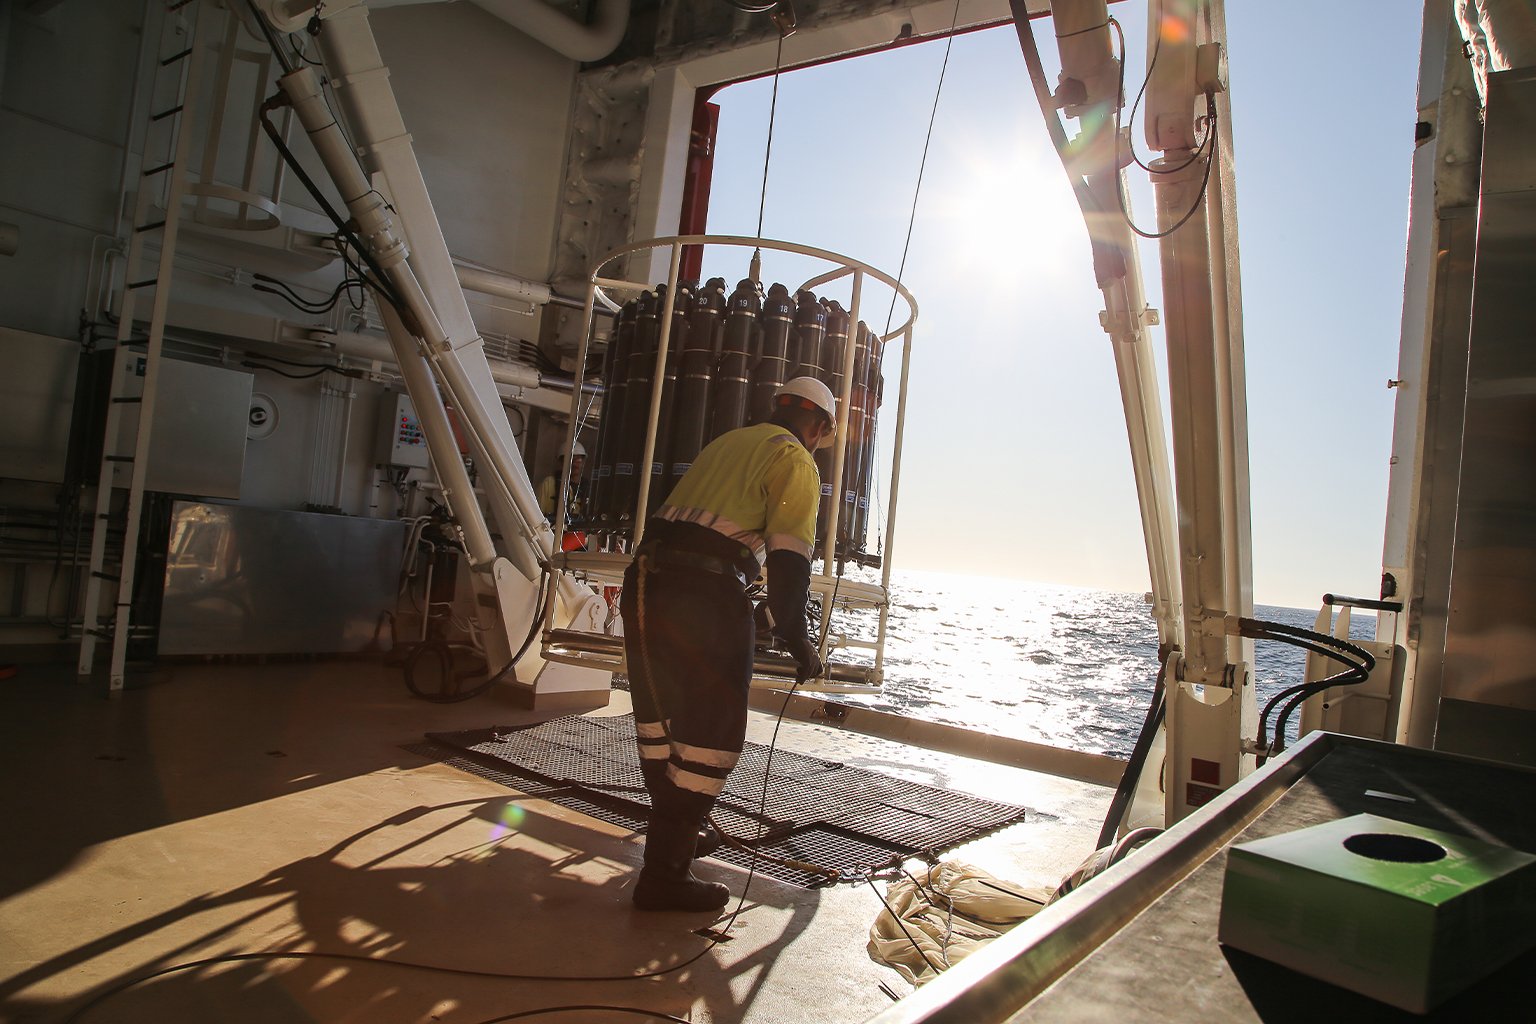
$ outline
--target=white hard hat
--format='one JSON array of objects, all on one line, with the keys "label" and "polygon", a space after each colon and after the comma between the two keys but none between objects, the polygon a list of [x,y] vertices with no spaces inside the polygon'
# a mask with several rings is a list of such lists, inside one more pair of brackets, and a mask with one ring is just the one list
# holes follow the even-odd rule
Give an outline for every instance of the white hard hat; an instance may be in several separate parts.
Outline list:
[{"label": "white hard hat", "polygon": [[779,400],[786,395],[801,398],[823,412],[831,422],[836,423],[836,400],[826,384],[814,377],[802,376],[791,379],[778,388],[774,395],[775,405],[780,404]]},{"label": "white hard hat", "polygon": [[572,457],[586,457],[586,451],[583,445],[578,441],[573,444]]},{"label": "white hard hat", "polygon": [[[788,381],[778,388],[774,397],[775,407],[784,404],[786,398],[799,398],[803,406],[812,407],[824,413],[832,425],[836,424],[836,401],[830,390],[822,381],[810,376],[801,376]],[[818,448],[825,448],[831,446],[833,439],[833,431],[829,430],[821,439]]]}]

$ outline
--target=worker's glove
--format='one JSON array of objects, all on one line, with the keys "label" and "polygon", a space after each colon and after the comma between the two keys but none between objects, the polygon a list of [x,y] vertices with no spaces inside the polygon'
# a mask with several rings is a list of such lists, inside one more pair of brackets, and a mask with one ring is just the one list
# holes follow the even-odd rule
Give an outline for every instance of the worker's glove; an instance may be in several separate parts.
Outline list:
[{"label": "worker's glove", "polygon": [[820,676],[824,670],[817,648],[808,638],[806,607],[809,589],[810,562],[803,554],[779,548],[768,553],[766,561],[768,580],[766,602],[772,627],[798,665],[797,684]]},{"label": "worker's glove", "polygon": [[786,648],[797,664],[796,680],[797,686],[810,679],[819,678],[825,671],[816,646],[804,633],[796,638],[786,641]]}]

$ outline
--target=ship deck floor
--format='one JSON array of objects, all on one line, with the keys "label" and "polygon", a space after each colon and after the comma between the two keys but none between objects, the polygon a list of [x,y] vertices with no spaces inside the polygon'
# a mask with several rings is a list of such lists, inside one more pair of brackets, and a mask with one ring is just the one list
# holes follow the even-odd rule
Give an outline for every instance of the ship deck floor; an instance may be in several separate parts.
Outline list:
[{"label": "ship deck floor", "polygon": [[[713,915],[635,912],[629,896],[641,855],[641,836],[403,750],[428,731],[529,723],[560,714],[519,709],[509,693],[493,693],[456,706],[410,700],[394,670],[369,660],[279,664],[175,664],[110,701],[63,666],[29,666],[0,685],[0,853],[0,1021],[67,1021],[88,1000],[130,980],[176,964],[249,952],[309,950],[493,972],[556,976],[619,976],[689,964],[659,977],[619,981],[509,980],[326,959],[249,959],[177,971],[111,997],[79,1019],[89,1022],[486,1022],[546,1006],[601,1004],[645,1008],[693,1021],[840,1023],[866,1020],[909,986],[865,954],[868,929],[881,904],[868,886],[807,890],[758,875],[726,941],[706,949]],[[953,854],[1023,886],[1052,885],[1090,851],[1110,794],[1102,788],[786,720],[780,747],[1032,807],[1038,815]],[[747,872],[706,858],[695,871],[732,887],[734,909]],[[598,1022],[642,1019],[630,1012],[586,1010],[532,1018]],[[754,712],[748,737],[767,744],[775,720]],[[617,691],[598,715],[627,712],[627,694]]]}]

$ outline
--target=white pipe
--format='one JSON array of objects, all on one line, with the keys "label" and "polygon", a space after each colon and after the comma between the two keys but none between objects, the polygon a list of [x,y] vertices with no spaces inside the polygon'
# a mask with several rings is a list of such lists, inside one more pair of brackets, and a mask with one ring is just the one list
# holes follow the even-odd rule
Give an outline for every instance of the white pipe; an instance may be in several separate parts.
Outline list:
[{"label": "white pipe", "polygon": [[[323,347],[329,352],[364,360],[370,360],[396,365],[396,356],[385,340],[376,336],[350,332],[337,332],[308,325],[279,321],[278,338],[296,343]],[[565,396],[569,389],[562,378],[546,379],[535,369],[517,363],[486,357],[492,376],[497,384],[521,390],[524,394],[516,396],[514,400],[556,412],[566,412],[568,401]],[[596,389],[587,384],[581,391],[590,396]]]},{"label": "white pipe", "polygon": [[454,270],[461,285],[473,291],[542,306],[551,300],[552,292],[549,285],[528,280],[455,261]]},{"label": "white pipe", "polygon": [[613,52],[622,40],[627,28],[630,6],[629,0],[596,0],[592,23],[586,24],[576,21],[539,0],[474,0],[477,6],[571,60],[589,62],[600,60]]},{"label": "white pipe", "polygon": [[[600,60],[614,51],[622,40],[627,28],[630,4],[628,0],[597,0],[592,23],[587,24],[574,20],[541,0],[473,0],[476,6],[571,60],[589,62]],[[443,0],[368,0],[367,6],[372,9],[443,2]]]}]

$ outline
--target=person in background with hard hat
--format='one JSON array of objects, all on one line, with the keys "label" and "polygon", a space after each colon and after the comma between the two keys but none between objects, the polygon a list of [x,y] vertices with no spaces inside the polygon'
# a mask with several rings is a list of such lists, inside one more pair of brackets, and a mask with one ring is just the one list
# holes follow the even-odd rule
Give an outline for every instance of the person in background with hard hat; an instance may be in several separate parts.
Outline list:
[{"label": "person in background with hard hat", "polygon": [[641,768],[652,806],[641,871],[632,898],[641,910],[714,911],[730,898],[726,886],[696,879],[690,869],[708,815],[743,747],[755,650],[755,623],[746,588],[766,567],[770,619],[775,633],[796,662],[799,681],[820,676],[824,670],[807,628],[806,611],[820,484],[812,452],[832,442],[836,421],[835,400],[826,385],[812,377],[798,377],[777,389],[770,421],[723,433],[702,451],[647,526],[625,578],[621,606]]},{"label": "person in background with hard hat", "polygon": [[[584,516],[584,489],[582,481],[586,453],[583,445],[576,441],[573,448],[570,487],[567,493],[567,507],[566,511],[567,525],[581,522]],[[548,520],[554,522],[556,511],[556,497],[564,467],[564,455],[560,455],[554,474],[545,477],[540,484],[538,495],[541,510]]]}]

